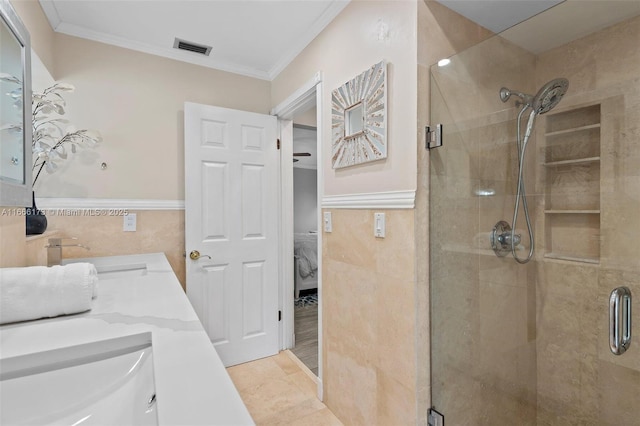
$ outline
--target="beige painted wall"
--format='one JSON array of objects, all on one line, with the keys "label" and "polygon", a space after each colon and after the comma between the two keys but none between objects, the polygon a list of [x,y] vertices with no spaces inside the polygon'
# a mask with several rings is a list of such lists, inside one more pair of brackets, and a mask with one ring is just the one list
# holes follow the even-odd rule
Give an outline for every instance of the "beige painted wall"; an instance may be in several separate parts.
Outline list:
[{"label": "beige painted wall", "polygon": [[[416,189],[415,130],[416,102],[416,3],[398,0],[374,1],[353,0],[325,29],[272,83],[271,96],[274,107],[312,78],[317,71],[322,71],[324,87],[323,100],[325,107],[323,114],[324,195],[330,195]],[[333,171],[330,160],[331,140],[331,91],[383,59],[388,61],[388,159]],[[379,22],[388,26],[388,37],[379,41]]]},{"label": "beige painted wall", "polygon": [[[264,113],[268,112],[270,105],[270,82],[264,81],[184,63],[55,33],[51,29],[37,1],[14,0],[16,8],[32,36],[33,48],[52,74],[60,81],[68,82],[76,86],[76,91],[66,96],[69,105],[67,117],[79,128],[91,128],[101,131],[104,141],[100,148],[81,152],[54,174],[44,174],[35,188],[38,197],[162,199],[184,200],[183,131],[183,102],[190,101]],[[78,218],[51,217],[48,230],[58,230],[62,236],[74,236],[93,249],[90,253],[68,250],[64,257],[78,257],[156,251],[164,251],[184,286],[184,212],[169,212],[139,211],[139,227],[135,233],[122,232],[122,218],[95,217],[88,223]],[[3,237],[0,265],[20,266],[27,264],[28,259],[42,259],[42,255],[29,256],[25,253],[24,218],[0,216],[0,228]],[[109,167],[102,171],[99,164],[104,161]]]},{"label": "beige painted wall", "polygon": [[[153,199],[184,200],[184,154],[183,104],[187,101],[264,113],[269,111],[269,82],[202,67],[95,42],[58,34],[55,47],[57,64],[56,74],[60,80],[74,84],[77,91],[68,95],[69,119],[79,127],[98,129],[105,140],[98,149],[81,151],[73,160],[65,163],[62,170],[50,175],[45,174],[35,188],[39,197]],[[90,256],[125,254],[162,251],[166,254],[181,282],[185,287],[184,232],[184,211],[140,211],[138,215],[139,229],[133,233],[122,231],[122,217],[103,217],[88,219],[60,217],[52,218],[48,229],[56,229],[66,236],[75,236],[91,248]],[[87,253],[68,251],[64,257],[85,257]],[[106,171],[100,168],[102,161],[108,165]]]},{"label": "beige painted wall", "polygon": [[[58,34],[55,45],[56,67],[54,73],[58,79],[75,85],[77,91],[66,96],[69,111],[68,118],[79,128],[89,128],[99,130],[105,140],[97,150],[85,150],[63,166],[62,170],[52,175],[47,175],[35,186],[40,197],[78,197],[183,200],[184,194],[183,104],[187,101],[264,113],[268,113],[270,105],[269,82],[211,69],[65,35]],[[105,161],[109,167],[104,171],[99,167]]]}]

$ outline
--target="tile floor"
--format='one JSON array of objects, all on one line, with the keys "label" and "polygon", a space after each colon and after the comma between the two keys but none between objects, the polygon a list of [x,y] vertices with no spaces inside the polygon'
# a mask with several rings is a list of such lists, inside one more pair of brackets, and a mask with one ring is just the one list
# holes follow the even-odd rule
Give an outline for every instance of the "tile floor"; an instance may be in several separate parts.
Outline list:
[{"label": "tile floor", "polygon": [[343,425],[340,421],[322,402],[317,399],[316,383],[313,378],[313,374],[289,351],[284,351],[274,356],[227,368],[227,370],[254,420],[258,426],[264,425],[337,426]]}]

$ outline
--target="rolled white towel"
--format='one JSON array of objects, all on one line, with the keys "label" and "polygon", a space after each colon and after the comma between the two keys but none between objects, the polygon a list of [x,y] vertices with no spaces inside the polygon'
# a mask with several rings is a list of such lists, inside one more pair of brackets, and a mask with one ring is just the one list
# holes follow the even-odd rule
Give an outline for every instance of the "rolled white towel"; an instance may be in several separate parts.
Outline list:
[{"label": "rolled white towel", "polygon": [[6,268],[0,269],[0,324],[71,314],[91,310],[91,299],[97,295],[97,272],[95,266],[90,263],[73,263],[63,266],[46,267],[42,266],[19,268]]}]

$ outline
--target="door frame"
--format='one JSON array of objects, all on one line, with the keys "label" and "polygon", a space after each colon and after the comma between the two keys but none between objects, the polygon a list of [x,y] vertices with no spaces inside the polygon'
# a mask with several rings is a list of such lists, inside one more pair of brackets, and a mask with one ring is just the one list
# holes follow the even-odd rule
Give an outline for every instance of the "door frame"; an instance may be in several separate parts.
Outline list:
[{"label": "door frame", "polygon": [[[316,146],[317,164],[317,213],[318,235],[318,371],[317,392],[318,398],[322,401],[323,397],[322,336],[322,309],[323,305],[322,290],[322,214],[323,172],[322,161],[323,119],[322,115],[323,107],[323,83],[322,72],[318,71],[313,77],[294,92],[282,102],[272,109],[270,113],[278,117],[278,127],[281,143],[281,159],[292,158],[293,152],[292,120],[295,115],[306,110],[315,103],[316,111],[317,142]],[[280,308],[283,314],[280,329],[280,346],[282,350],[292,348],[294,343],[294,281],[293,272],[294,268],[293,251],[294,228],[293,219],[293,161],[281,161],[280,170],[280,251]]]}]

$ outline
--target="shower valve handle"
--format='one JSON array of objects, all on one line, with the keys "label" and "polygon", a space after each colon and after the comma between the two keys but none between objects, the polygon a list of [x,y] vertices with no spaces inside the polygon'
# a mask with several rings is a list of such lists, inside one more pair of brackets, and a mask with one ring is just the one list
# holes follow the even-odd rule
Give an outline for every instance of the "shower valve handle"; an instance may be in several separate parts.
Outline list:
[{"label": "shower valve handle", "polygon": [[515,234],[514,235],[512,231],[507,231],[498,236],[498,241],[504,246],[511,246],[511,241],[513,238],[513,243],[516,247],[521,241],[521,234]]}]

